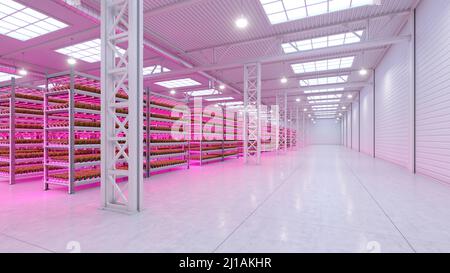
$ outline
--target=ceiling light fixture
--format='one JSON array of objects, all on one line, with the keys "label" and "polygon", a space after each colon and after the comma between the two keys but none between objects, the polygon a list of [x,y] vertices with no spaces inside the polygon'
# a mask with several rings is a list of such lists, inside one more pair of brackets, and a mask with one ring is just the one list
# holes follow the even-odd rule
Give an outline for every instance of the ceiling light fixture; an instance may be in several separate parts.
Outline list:
[{"label": "ceiling light fixture", "polygon": [[342,110],[346,110],[348,108],[344,106],[343,105]]},{"label": "ceiling light fixture", "polygon": [[22,76],[26,76],[28,74],[27,70],[23,69],[25,68],[20,68],[22,69],[18,70],[18,74]]},{"label": "ceiling light fixture", "polygon": [[286,84],[288,81],[288,79],[284,76],[283,76],[280,81],[281,81],[282,84]]},{"label": "ceiling light fixture", "polygon": [[298,98],[297,97],[296,102],[301,102],[301,100],[302,99]]},{"label": "ceiling light fixture", "polygon": [[240,29],[245,29],[248,25],[249,23],[247,18],[246,18],[242,15],[240,15],[242,16],[237,19],[236,18],[235,25]]},{"label": "ceiling light fixture", "polygon": [[359,72],[360,75],[362,76],[366,76],[368,74],[368,70],[364,68],[362,68]]},{"label": "ceiling light fixture", "polygon": [[219,87],[220,90],[223,90],[227,87],[223,84],[221,84]]},{"label": "ceiling light fixture", "polygon": [[176,90],[172,90],[174,89],[170,90],[170,94],[173,95],[175,95],[177,93]]},{"label": "ceiling light fixture", "polygon": [[348,100],[349,99],[352,99],[354,97],[352,96],[354,95],[351,94],[347,95]]},{"label": "ceiling light fixture", "polygon": [[75,59],[71,57],[67,59],[67,63],[70,65],[75,65],[77,63],[76,59]]}]

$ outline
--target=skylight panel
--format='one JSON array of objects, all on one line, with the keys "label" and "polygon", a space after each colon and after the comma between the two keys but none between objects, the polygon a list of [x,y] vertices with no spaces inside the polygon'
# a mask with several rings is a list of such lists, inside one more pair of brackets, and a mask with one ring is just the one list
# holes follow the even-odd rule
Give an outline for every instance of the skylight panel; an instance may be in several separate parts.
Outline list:
[{"label": "skylight panel", "polygon": [[312,106],[313,109],[328,108],[336,108],[336,111],[339,106],[338,104],[329,104],[327,105],[318,105]]},{"label": "skylight panel", "polygon": [[168,88],[174,88],[185,87],[198,86],[202,84],[190,78],[184,78],[186,79],[169,80],[171,81],[156,82],[157,85]]},{"label": "skylight panel", "polygon": [[341,102],[341,99],[332,99],[328,100],[321,100],[309,101],[310,104],[328,103],[337,103]]},{"label": "skylight panel", "polygon": [[332,119],[336,118],[336,115],[329,115],[327,116],[318,116],[315,118],[320,119]]},{"label": "skylight panel", "polygon": [[[101,39],[95,39],[93,40],[84,42],[73,45],[59,49],[55,50],[57,52],[64,55],[90,63],[95,63],[101,61]],[[126,52],[124,49],[117,47],[118,51],[122,54]]]},{"label": "skylight panel", "polygon": [[11,0],[2,0],[0,3],[0,34],[19,40],[25,41],[62,29],[67,27],[68,25],[37,11]]},{"label": "skylight panel", "polygon": [[314,72],[333,70],[339,69],[350,68],[353,66],[354,56],[350,56],[352,57],[338,58],[330,59],[304,63],[292,64],[291,66],[294,72],[294,73],[298,74]]},{"label": "skylight panel", "polygon": [[285,43],[282,44],[282,48],[285,54],[287,54],[315,49],[325,48],[330,47],[337,46],[341,46],[347,44],[351,44],[361,42],[361,38],[363,35],[363,30],[359,30],[361,31],[357,31],[328,36],[324,36],[311,39],[296,41]]},{"label": "skylight panel", "polygon": [[321,93],[332,92],[337,92],[344,91],[344,88],[331,88],[329,89],[325,89],[309,90],[305,90],[304,93],[307,94]]},{"label": "skylight panel", "polygon": [[205,99],[205,100],[210,102],[219,101],[234,100],[234,97],[223,97],[219,98],[213,98]]},{"label": "skylight panel", "polygon": [[3,72],[0,72],[0,82],[3,82],[11,80],[11,78],[19,79],[23,77],[17,75]]},{"label": "skylight panel", "polygon": [[218,95],[222,94],[222,92],[214,89],[208,89],[204,90],[200,90],[185,92],[188,96],[196,97],[203,96]]},{"label": "skylight panel", "polygon": [[240,106],[244,104],[242,101],[238,101],[240,102],[228,102],[220,103],[217,105],[224,106]]},{"label": "skylight panel", "polygon": [[325,107],[327,108],[314,109],[312,110],[316,113],[320,111],[336,111],[339,109],[336,107]]},{"label": "skylight panel", "polygon": [[332,95],[328,95],[312,96],[308,96],[307,99],[310,100],[318,100],[335,99],[340,99],[342,98],[342,94],[334,94]]},{"label": "skylight panel", "polygon": [[259,0],[271,24],[278,24],[301,19],[308,17],[344,10],[357,7],[375,4],[375,0]]},{"label": "skylight panel", "polygon": [[317,78],[304,80],[300,80],[300,85],[303,87],[311,86],[322,85],[331,84],[344,83],[348,81],[348,75],[344,75],[346,76],[337,76],[331,77]]},{"label": "skylight panel", "polygon": [[159,74],[161,73],[170,72],[171,70],[167,68],[160,65],[156,65],[152,66],[146,67],[143,69],[143,74],[144,76],[149,75]]},{"label": "skylight panel", "polygon": [[336,115],[337,113],[336,111],[332,112],[328,111],[324,112],[315,112],[314,114],[317,116],[327,116]]}]

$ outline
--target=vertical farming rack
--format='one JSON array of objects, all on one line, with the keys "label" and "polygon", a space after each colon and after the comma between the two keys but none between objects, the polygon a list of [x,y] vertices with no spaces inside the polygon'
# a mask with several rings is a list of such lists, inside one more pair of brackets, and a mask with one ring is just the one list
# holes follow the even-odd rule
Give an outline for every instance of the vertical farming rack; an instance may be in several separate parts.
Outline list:
[{"label": "vertical farming rack", "polygon": [[8,178],[10,184],[14,184],[18,179],[43,176],[43,91],[42,89],[16,84],[14,77],[9,83],[0,87],[0,176]]},{"label": "vertical farming rack", "polygon": [[224,111],[220,111],[208,113],[209,112],[204,113],[202,109],[194,109],[191,120],[192,124],[192,138],[190,147],[191,161],[201,165],[214,162],[223,161],[228,158],[235,157],[239,158],[240,155],[239,150],[239,142],[241,142],[237,136],[239,129],[236,121],[236,117],[227,117],[223,115]]},{"label": "vertical farming rack", "polygon": [[[76,187],[100,182],[101,146],[101,106],[100,99],[101,95],[100,80],[93,76],[73,71],[49,75],[47,79],[47,88],[44,98],[44,187],[47,191],[50,185],[57,185],[67,187],[69,194],[74,193]],[[128,109],[120,107],[117,111],[119,117],[125,118]],[[116,96],[119,101],[126,99],[126,95],[120,93]],[[127,168],[126,164],[117,167]]]},{"label": "vertical farming rack", "polygon": [[243,150],[242,131],[241,123],[239,117],[239,111],[229,111],[233,108],[227,108],[223,110],[224,115],[223,120],[224,127],[223,128],[223,133],[224,137],[223,138],[224,142],[223,146],[223,159],[231,158],[234,157],[239,158],[241,155],[241,150]]},{"label": "vertical farming rack", "polygon": [[[148,135],[150,137],[146,140],[148,155],[148,161],[147,176],[183,167],[189,168],[189,140],[184,132],[188,132],[189,120],[186,119],[188,112],[186,100],[181,100],[170,97],[147,90],[149,104],[148,105]],[[179,130],[174,136],[173,129],[175,124]]]}]

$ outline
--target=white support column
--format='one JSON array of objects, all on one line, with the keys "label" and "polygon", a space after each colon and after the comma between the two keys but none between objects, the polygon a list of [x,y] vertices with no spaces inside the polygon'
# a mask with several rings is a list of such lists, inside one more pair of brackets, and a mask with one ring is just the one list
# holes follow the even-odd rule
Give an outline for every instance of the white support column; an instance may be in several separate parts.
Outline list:
[{"label": "white support column", "polygon": [[245,163],[249,163],[251,160],[255,161],[259,165],[261,161],[261,136],[262,132],[261,123],[261,63],[254,63],[252,64],[246,64],[244,67],[244,105],[245,109],[244,118],[244,159]]},{"label": "white support column", "polygon": [[416,173],[416,34],[416,23],[415,8],[411,13],[409,18],[410,22],[411,41],[410,42],[410,75],[411,93],[409,102],[411,111],[410,118],[410,140],[409,147],[410,145],[409,164],[409,168],[412,173]]},{"label": "white support column", "polygon": [[[143,98],[143,1],[127,0],[101,0],[101,29],[102,51],[102,64],[101,68],[102,78],[102,153],[101,157],[102,175],[101,180],[102,206],[107,209],[117,210],[132,213],[142,211],[143,167]],[[118,51],[117,44],[127,42],[128,47],[123,54]],[[128,108],[128,113],[126,117],[117,114],[116,109]],[[119,99],[116,95],[120,92],[127,95],[129,99]]]},{"label": "white support column", "polygon": [[287,131],[288,123],[288,113],[287,96],[287,92],[285,92],[284,95],[283,101],[284,115],[284,119],[283,124],[284,122],[284,134],[283,132],[284,138],[284,152],[287,152],[288,147],[287,146],[287,141],[288,137],[287,135],[288,129]]}]

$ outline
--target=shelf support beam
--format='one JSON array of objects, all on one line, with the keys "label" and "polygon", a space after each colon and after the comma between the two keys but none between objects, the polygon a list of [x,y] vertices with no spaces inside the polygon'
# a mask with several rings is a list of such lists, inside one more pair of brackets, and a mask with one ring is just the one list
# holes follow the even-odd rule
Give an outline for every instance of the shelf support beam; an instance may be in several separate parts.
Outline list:
[{"label": "shelf support beam", "polygon": [[[127,0],[120,1],[108,0],[101,0],[101,24],[102,58],[101,70],[102,76],[102,152],[101,161],[102,175],[101,180],[102,208],[129,213],[136,213],[142,210],[143,186],[144,173],[143,158],[143,113],[144,109],[143,72],[143,1]],[[116,45],[125,38],[128,42],[128,47],[124,53],[118,51]],[[128,106],[128,113],[126,117],[117,113],[117,109]],[[117,98],[119,92],[124,93],[129,97],[123,102]]]}]

